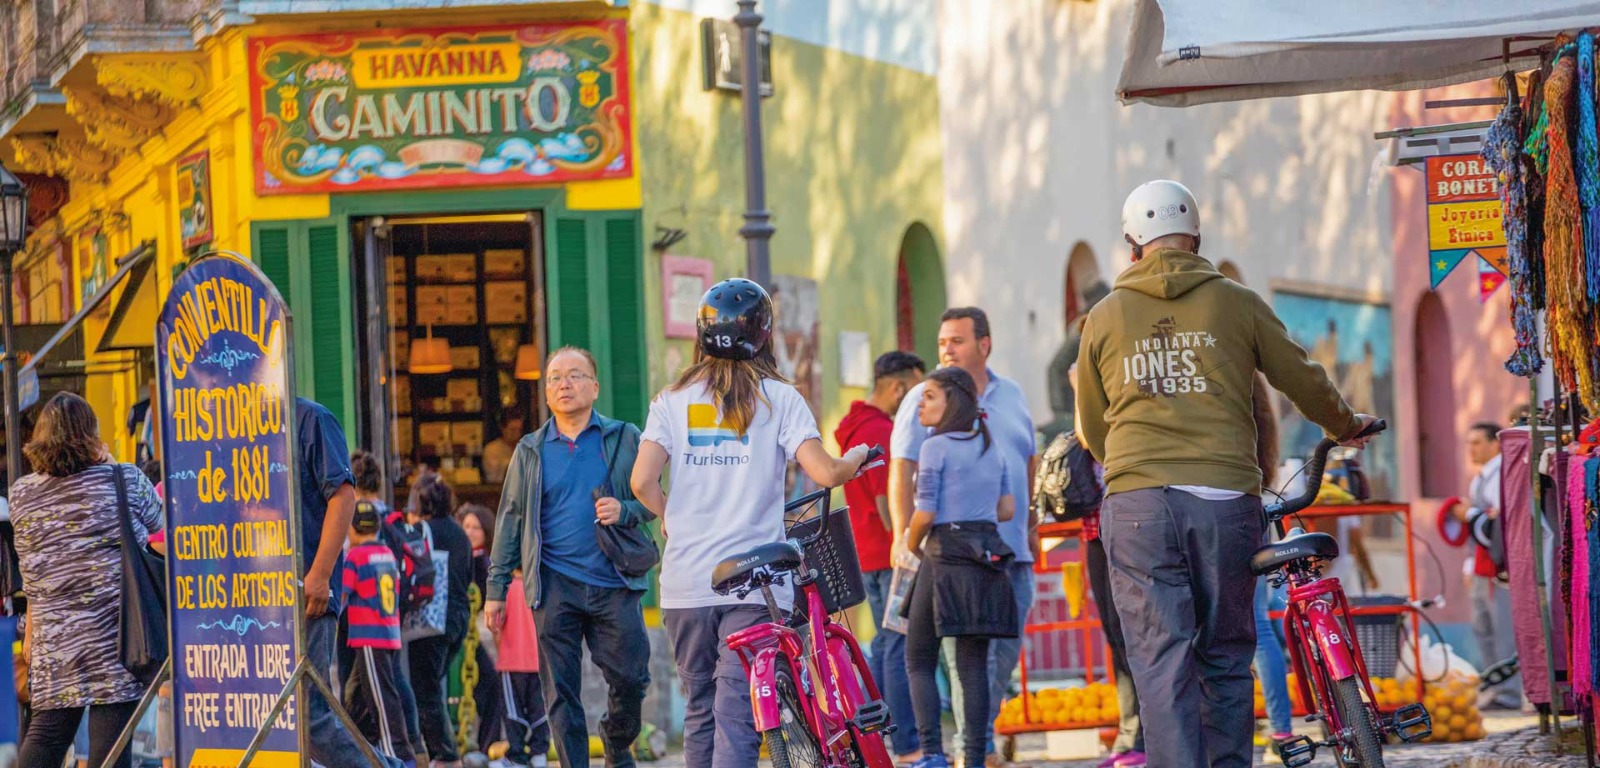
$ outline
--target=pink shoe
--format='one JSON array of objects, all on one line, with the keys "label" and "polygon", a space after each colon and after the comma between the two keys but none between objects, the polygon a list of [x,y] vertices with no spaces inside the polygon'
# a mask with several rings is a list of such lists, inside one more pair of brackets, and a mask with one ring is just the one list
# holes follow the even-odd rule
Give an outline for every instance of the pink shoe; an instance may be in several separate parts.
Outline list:
[{"label": "pink shoe", "polygon": [[1096,766],[1099,768],[1115,768],[1117,759],[1118,760],[1126,753],[1112,753]]},{"label": "pink shoe", "polygon": [[1130,751],[1119,756],[1113,764],[1117,768],[1144,768],[1147,764],[1145,754],[1137,751]]}]

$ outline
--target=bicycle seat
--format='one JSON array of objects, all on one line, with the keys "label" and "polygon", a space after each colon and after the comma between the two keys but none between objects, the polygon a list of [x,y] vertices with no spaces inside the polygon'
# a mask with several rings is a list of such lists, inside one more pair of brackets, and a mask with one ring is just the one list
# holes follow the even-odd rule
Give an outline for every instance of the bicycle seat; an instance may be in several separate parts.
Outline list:
[{"label": "bicycle seat", "polygon": [[1276,570],[1288,563],[1309,558],[1328,560],[1335,558],[1340,554],[1337,542],[1331,535],[1324,533],[1292,533],[1280,542],[1262,547],[1255,552],[1251,559],[1252,572],[1259,576]]},{"label": "bicycle seat", "polygon": [[786,541],[765,544],[738,555],[723,560],[714,568],[712,576],[713,590],[719,594],[726,594],[747,583],[752,573],[763,568],[773,572],[792,571],[801,565],[801,554],[797,545]]}]

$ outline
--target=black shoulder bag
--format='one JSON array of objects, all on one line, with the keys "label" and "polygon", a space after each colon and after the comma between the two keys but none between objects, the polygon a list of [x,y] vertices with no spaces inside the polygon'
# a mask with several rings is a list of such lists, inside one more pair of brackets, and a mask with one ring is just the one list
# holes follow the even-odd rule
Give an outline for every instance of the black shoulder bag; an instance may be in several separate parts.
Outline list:
[{"label": "black shoulder bag", "polygon": [[[639,578],[645,576],[661,559],[656,544],[642,524],[630,525],[606,525],[595,520],[597,542],[600,549],[624,578]],[[621,436],[619,432],[616,445],[606,466],[606,484],[593,490],[593,497],[596,502],[605,496],[605,490],[610,484],[616,455],[620,452]]]},{"label": "black shoulder bag", "polygon": [[127,491],[121,465],[113,465],[121,534],[121,604],[118,646],[120,663],[139,681],[147,685],[155,679],[168,657],[169,649],[166,616],[165,561],[146,546],[139,546],[133,529]]}]

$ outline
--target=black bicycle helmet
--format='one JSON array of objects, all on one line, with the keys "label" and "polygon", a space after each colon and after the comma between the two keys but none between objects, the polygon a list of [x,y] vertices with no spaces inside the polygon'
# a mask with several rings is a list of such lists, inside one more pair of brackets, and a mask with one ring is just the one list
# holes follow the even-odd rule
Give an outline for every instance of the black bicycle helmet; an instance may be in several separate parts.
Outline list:
[{"label": "black bicycle helmet", "polygon": [[773,305],[769,295],[758,283],[742,278],[731,278],[713,285],[702,298],[698,315],[698,329],[700,345],[706,355],[717,358],[736,360],[753,360],[770,339],[773,321]]}]

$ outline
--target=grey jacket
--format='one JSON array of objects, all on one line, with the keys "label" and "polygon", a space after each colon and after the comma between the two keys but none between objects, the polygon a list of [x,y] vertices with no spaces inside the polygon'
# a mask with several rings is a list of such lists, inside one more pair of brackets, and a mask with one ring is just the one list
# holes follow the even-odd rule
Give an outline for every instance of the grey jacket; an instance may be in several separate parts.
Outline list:
[{"label": "grey jacket", "polygon": [[[522,568],[526,598],[531,608],[538,609],[542,605],[541,575],[542,447],[555,427],[552,419],[519,441],[505,477],[495,527],[495,537],[487,583],[487,600],[505,601],[514,570]],[[610,479],[615,497],[621,502],[621,516],[618,525],[633,526],[646,524],[656,517],[634,498],[631,487],[631,476],[640,440],[640,429],[628,423],[598,415],[602,436],[603,455],[611,469]],[[618,574],[629,589],[642,591],[648,588],[648,577],[628,578]]]}]

